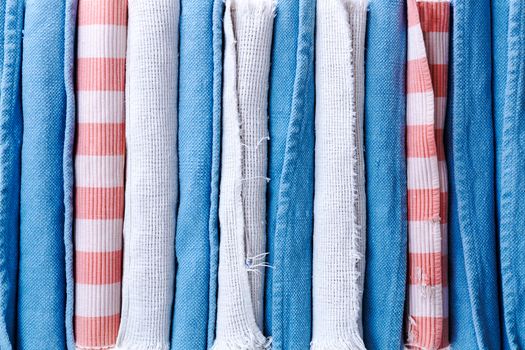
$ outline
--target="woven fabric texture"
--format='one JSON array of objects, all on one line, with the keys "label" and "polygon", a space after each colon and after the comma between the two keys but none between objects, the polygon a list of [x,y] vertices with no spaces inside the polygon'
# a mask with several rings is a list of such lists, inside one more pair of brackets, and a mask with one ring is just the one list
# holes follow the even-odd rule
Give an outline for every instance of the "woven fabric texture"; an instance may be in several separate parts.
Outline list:
[{"label": "woven fabric texture", "polygon": [[260,349],[269,347],[269,342],[262,333],[266,235],[266,188],[268,127],[267,122],[268,85],[273,23],[273,1],[267,0],[234,1],[227,1],[224,19],[225,44],[223,97],[221,178],[219,204],[220,236],[217,327],[214,349]]},{"label": "woven fabric texture", "polygon": [[124,234],[124,270],[122,294],[122,319],[117,342],[117,349],[168,349],[174,290],[175,260],[174,253],[177,194],[178,190],[177,167],[177,108],[178,30],[179,2],[174,0],[147,2],[140,0],[129,0],[129,23],[126,78],[126,129],[127,151]]},{"label": "woven fabric texture", "polygon": [[367,1],[351,1],[331,0],[317,2],[316,43],[315,177],[312,299],[313,303],[313,329],[311,349],[364,349],[362,334],[361,305],[364,280],[365,258],[365,208],[363,138],[364,79],[364,51],[367,5]]}]

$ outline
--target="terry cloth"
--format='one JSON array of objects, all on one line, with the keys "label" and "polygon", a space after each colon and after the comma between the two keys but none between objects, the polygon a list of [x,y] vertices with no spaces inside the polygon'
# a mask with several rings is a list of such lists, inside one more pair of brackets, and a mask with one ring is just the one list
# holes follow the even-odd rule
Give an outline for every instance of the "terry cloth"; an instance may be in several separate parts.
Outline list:
[{"label": "terry cloth", "polygon": [[227,0],[224,20],[225,45],[223,98],[221,179],[219,203],[220,239],[217,323],[215,349],[261,349],[270,347],[270,342],[262,334],[264,280],[266,237],[266,224],[265,219],[268,128],[267,124],[268,82],[271,48],[274,5],[271,0]]},{"label": "terry cloth", "polygon": [[174,289],[175,261],[175,219],[178,188],[177,169],[177,103],[178,31],[179,5],[178,0],[161,0],[150,2],[139,0],[129,0],[129,24],[126,83],[126,138],[127,142],[126,201],[124,232],[124,269],[122,299],[122,319],[117,342],[118,349],[168,349]]},{"label": "terry cloth", "polygon": [[19,209],[20,187],[20,157],[22,138],[22,120],[20,78],[20,72],[22,52],[22,41],[24,2],[16,0],[9,0],[0,2],[0,133],[0,349],[5,350],[15,349],[16,311],[19,240]]},{"label": "terry cloth", "polygon": [[272,350],[307,349],[311,338],[311,284],[312,260],[313,204],[314,140],[314,48],[315,0],[279,0],[276,9],[270,78],[269,107],[269,178],[267,204],[268,226],[268,264],[273,267],[266,270],[265,307],[265,334],[272,337]]},{"label": "terry cloth", "polygon": [[447,216],[448,210],[447,173],[443,143],[443,132],[446,112],[449,14],[450,5],[448,1],[436,1],[432,2],[408,0],[407,103],[407,149],[408,228],[409,242],[408,275],[407,332],[406,347],[411,348],[441,349],[448,347],[448,299],[447,276]]},{"label": "terry cloth", "polygon": [[66,285],[64,250],[64,220],[65,214],[64,199],[63,155],[66,115],[66,92],[64,75],[65,53],[64,27],[65,3],[61,0],[27,0],[25,5],[22,70],[23,135],[21,169],[20,218],[20,249],[18,282],[19,286],[17,311],[17,347],[25,349],[66,349],[65,319]]},{"label": "terry cloth", "polygon": [[104,348],[114,346],[120,321],[120,313],[122,242],[122,228],[124,209],[124,172],[125,150],[124,119],[124,97],[126,54],[127,16],[127,0],[80,0],[77,19],[78,33],[76,70],[77,112],[75,167],[75,335],[77,348]]},{"label": "terry cloth", "polygon": [[204,349],[211,346],[215,337],[215,323],[218,247],[218,207],[220,144],[220,125],[222,70],[222,30],[223,0],[181,0],[180,19],[180,43],[178,119],[179,197],[175,246],[176,260],[176,284],[171,339],[171,348],[176,349]]},{"label": "terry cloth", "polygon": [[364,72],[364,54],[367,2],[359,0],[318,0],[317,5],[316,47],[315,174],[313,260],[313,330],[311,349],[364,349],[362,337],[361,305],[364,280],[365,258],[365,190],[363,144]]},{"label": "terry cloth", "polygon": [[365,346],[369,349],[400,349],[404,343],[403,327],[406,285],[407,259],[407,230],[405,134],[406,109],[406,0],[370,0],[367,22],[365,120],[365,143],[367,210],[366,272],[363,299],[363,326]]}]

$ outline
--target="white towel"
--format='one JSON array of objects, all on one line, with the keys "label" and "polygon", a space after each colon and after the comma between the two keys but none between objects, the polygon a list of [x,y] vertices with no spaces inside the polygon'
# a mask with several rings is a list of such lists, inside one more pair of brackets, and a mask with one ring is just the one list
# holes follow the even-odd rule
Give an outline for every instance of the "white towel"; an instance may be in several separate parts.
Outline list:
[{"label": "white towel", "polygon": [[179,6],[178,0],[159,0],[153,1],[129,0],[129,11],[126,86],[126,123],[127,163],[125,197],[124,242],[124,267],[122,301],[122,317],[117,343],[118,349],[168,349],[172,306],[174,291],[174,244],[177,191],[177,96],[178,28]]},{"label": "white towel", "polygon": [[262,335],[264,278],[266,238],[266,224],[265,220],[268,128],[267,124],[268,82],[270,62],[274,6],[272,0],[227,0],[224,21],[225,43],[224,64],[221,179],[219,203],[220,236],[217,328],[214,349],[267,349],[271,342]]},{"label": "white towel", "polygon": [[317,4],[316,35],[316,100],[315,123],[316,128],[315,161],[314,234],[313,247],[313,326],[312,349],[347,349],[356,350],[365,348],[362,337],[361,305],[364,281],[365,259],[365,203],[363,141],[364,61],[364,44],[366,24],[366,0],[318,0]]}]

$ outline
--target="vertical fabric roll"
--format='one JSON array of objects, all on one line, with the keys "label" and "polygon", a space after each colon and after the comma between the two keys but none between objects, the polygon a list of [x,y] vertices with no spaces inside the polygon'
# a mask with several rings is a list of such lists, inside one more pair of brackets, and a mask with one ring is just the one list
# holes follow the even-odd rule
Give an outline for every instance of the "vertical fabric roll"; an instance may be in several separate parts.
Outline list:
[{"label": "vertical fabric roll", "polygon": [[[525,308],[521,299],[525,286],[525,270],[520,262],[525,251],[525,243],[522,234],[525,223],[525,202],[522,197],[525,187],[525,178],[523,171],[525,164],[525,158],[523,151],[525,132],[525,72],[525,3],[521,1],[509,1],[506,37],[497,37],[497,40],[506,40],[506,61],[500,56],[503,52],[498,52],[498,62],[495,58],[496,70],[503,70],[499,65],[506,65],[504,92],[501,80],[495,83],[495,95],[505,98],[495,108],[497,144],[498,155],[497,160],[497,176],[500,180],[497,194],[501,279],[502,311],[504,338],[504,349],[519,349],[525,347],[525,333],[522,326],[525,321]],[[506,11],[498,11],[494,16],[502,16]],[[502,31],[496,31],[495,36],[500,35]],[[506,22],[500,18],[501,24]]]},{"label": "vertical fabric roll", "polygon": [[64,74],[64,33],[65,1],[47,0],[27,0],[25,6],[22,70],[23,137],[21,167],[20,222],[20,240],[17,344],[20,349],[64,349],[66,345],[65,324],[65,310],[66,286],[64,248],[64,199],[63,154],[66,114],[66,94]]},{"label": "vertical fabric roll", "polygon": [[268,217],[268,240],[269,264],[272,268],[267,269],[265,309],[265,333],[272,336],[272,349],[307,349],[311,338],[311,283],[313,206],[314,100],[314,53],[315,0],[284,0],[278,2],[275,19],[270,82],[269,110],[270,114],[269,127],[270,136],[269,151],[269,176],[267,213]]},{"label": "vertical fabric roll", "polygon": [[22,136],[22,121],[20,79],[24,2],[15,0],[1,1],[0,9],[1,13],[0,48],[1,83],[0,96],[0,348],[8,350],[15,348],[16,311],[19,241],[19,208],[20,186],[20,159]]},{"label": "vertical fabric roll", "polygon": [[437,1],[433,2],[408,0],[407,107],[407,167],[409,256],[408,256],[407,337],[406,344],[408,348],[422,348],[439,349],[448,347],[447,234],[448,195],[447,190],[447,171],[443,143],[443,131],[445,122],[447,87],[449,11],[450,7],[449,1]]},{"label": "vertical fabric roll", "polygon": [[313,330],[311,349],[365,349],[362,337],[362,299],[365,265],[365,208],[363,136],[364,82],[364,54],[367,2],[348,0],[317,1],[316,52],[315,173],[313,260]]},{"label": "vertical fabric roll", "polygon": [[221,234],[220,240],[216,338],[213,349],[265,349],[270,347],[270,342],[262,334],[264,278],[266,237],[265,207],[266,203],[267,144],[268,136],[267,119],[268,83],[272,36],[274,5],[271,0],[227,0],[224,21],[225,49],[224,57],[221,178],[219,204],[219,215]]},{"label": "vertical fabric roll", "polygon": [[494,172],[494,132],[492,116],[492,67],[490,37],[491,33],[491,16],[490,1],[471,2],[467,0],[454,0],[452,4],[451,41],[449,99],[445,138],[445,144],[449,175],[450,208],[449,213],[449,269],[450,341],[456,349],[501,349],[498,302],[498,273],[496,251]]},{"label": "vertical fabric roll", "polygon": [[106,348],[115,344],[120,320],[120,307],[122,268],[122,230],[124,210],[124,166],[125,158],[124,93],[126,64],[127,0],[80,0],[78,4],[78,35],[76,68],[77,114],[75,165],[75,335],[77,348]]},{"label": "vertical fabric roll", "polygon": [[[171,347],[175,349],[205,349],[214,338],[216,291],[216,259],[218,248],[218,196],[220,137],[219,133],[220,125],[222,66],[222,0],[209,0],[203,1],[181,0],[180,19],[180,56],[179,71],[178,132],[179,184],[180,190],[175,249],[177,265],[174,310],[172,325]],[[208,336],[208,330],[212,330],[212,337]]]},{"label": "vertical fabric roll", "polygon": [[401,349],[404,341],[403,330],[407,265],[407,214],[405,141],[406,97],[405,93],[406,71],[406,2],[402,0],[392,0],[386,1],[370,0],[367,24],[365,118],[365,139],[367,207],[366,273],[363,300],[363,319],[364,341],[367,349]]},{"label": "vertical fabric roll", "polygon": [[122,301],[122,318],[117,344],[118,349],[168,349],[174,290],[175,260],[174,251],[177,195],[178,191],[177,166],[177,91],[179,0],[165,0],[150,2],[139,0],[129,0],[129,23],[126,84],[126,129],[127,151],[124,239],[125,244]]}]

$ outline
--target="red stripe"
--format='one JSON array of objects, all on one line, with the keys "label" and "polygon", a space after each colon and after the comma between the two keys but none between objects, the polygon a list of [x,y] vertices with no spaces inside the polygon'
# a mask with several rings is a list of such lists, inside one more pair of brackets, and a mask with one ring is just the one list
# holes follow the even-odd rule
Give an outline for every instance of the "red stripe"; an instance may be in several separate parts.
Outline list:
[{"label": "red stripe", "polygon": [[421,58],[407,61],[407,93],[414,93],[429,92],[433,90],[432,83],[427,76],[429,67],[428,62],[426,57]]},{"label": "red stripe", "polygon": [[440,212],[441,224],[444,224],[448,223],[448,192],[440,192]]},{"label": "red stripe", "polygon": [[430,67],[430,72],[432,77],[432,81],[434,92],[434,97],[447,97],[448,68],[448,64],[432,64],[428,67]]},{"label": "red stripe", "polygon": [[448,344],[448,320],[447,318],[439,317],[423,317],[411,316],[410,330],[412,341],[407,346],[408,349],[441,349],[443,344]]},{"label": "red stripe", "polygon": [[449,32],[449,17],[450,7],[448,2],[426,2],[422,1],[417,3],[418,10],[420,21],[422,28],[422,32]]},{"label": "red stripe", "polygon": [[424,158],[429,158],[437,155],[435,140],[435,133],[434,125],[432,124],[430,125],[407,125],[407,133],[406,137],[407,147],[406,146],[407,157]]},{"label": "red stripe", "polygon": [[125,123],[77,123],[77,132],[76,155],[109,156],[125,154]]},{"label": "red stripe", "polygon": [[444,130],[442,129],[435,129],[434,132],[435,132],[435,136],[437,149],[437,157],[438,161],[444,161],[445,159],[445,153],[443,140]]},{"label": "red stripe", "polygon": [[110,252],[86,252],[76,251],[75,256],[75,283],[94,285],[111,284],[121,282],[122,274],[122,250]]},{"label": "red stripe", "polygon": [[125,87],[125,58],[77,58],[77,74],[76,89],[84,91],[124,91]]},{"label": "red stripe", "polygon": [[441,285],[446,288],[447,278],[446,270],[447,268],[447,258],[441,254],[441,251],[436,253],[409,253],[409,284],[414,285],[434,286]]},{"label": "red stripe", "polygon": [[84,25],[102,24],[121,25],[127,25],[127,0],[80,0],[78,4],[78,15],[77,26]]},{"label": "red stripe", "polygon": [[80,347],[99,348],[106,348],[115,344],[120,323],[120,314],[102,317],[89,317],[75,316],[75,339],[76,345]]},{"label": "red stripe", "polygon": [[124,187],[106,188],[93,188],[75,187],[75,217],[79,219],[90,219],[95,220],[116,219],[123,218],[124,206]]},{"label": "red stripe", "polygon": [[423,221],[434,220],[439,214],[440,202],[439,188],[434,189],[409,189],[407,194],[408,196],[408,201],[407,205],[408,209],[408,220],[413,221]]},{"label": "red stripe", "polygon": [[416,3],[415,0],[410,0],[408,1],[407,2],[407,15],[408,25],[409,27],[420,24]]}]

